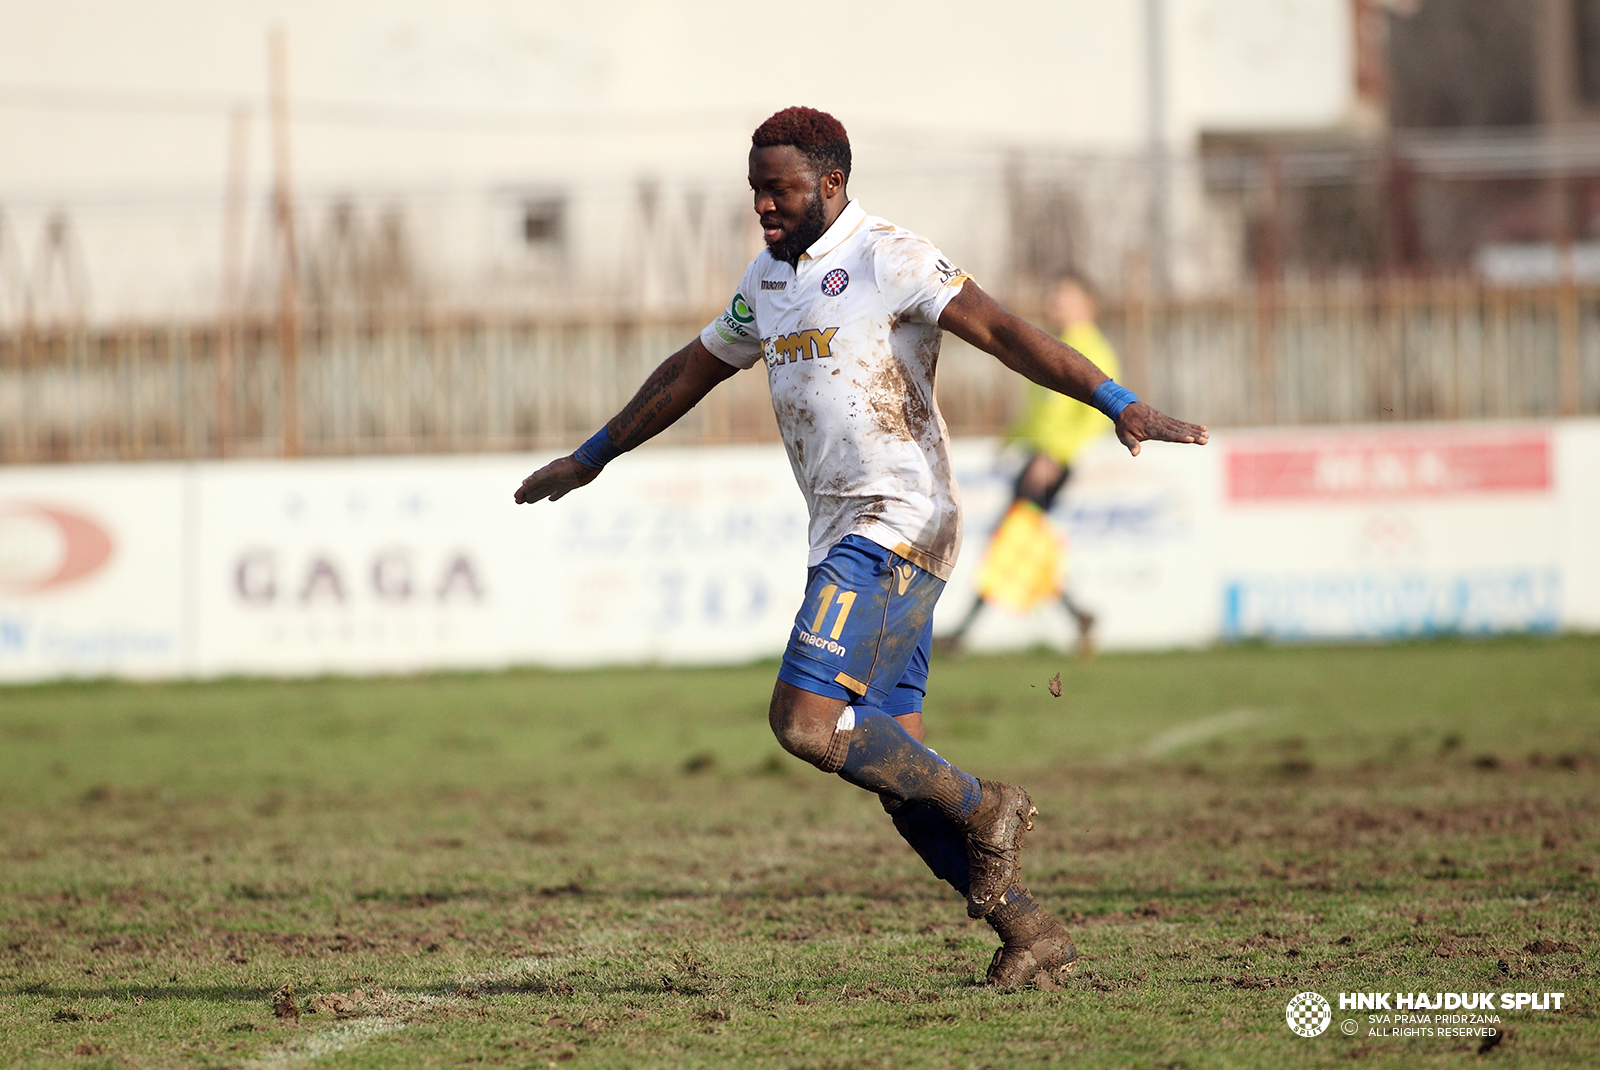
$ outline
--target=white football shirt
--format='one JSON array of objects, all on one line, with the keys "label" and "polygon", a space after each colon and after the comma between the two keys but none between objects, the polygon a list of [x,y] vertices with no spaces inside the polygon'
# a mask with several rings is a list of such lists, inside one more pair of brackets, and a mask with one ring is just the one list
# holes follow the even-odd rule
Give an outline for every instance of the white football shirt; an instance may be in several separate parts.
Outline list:
[{"label": "white football shirt", "polygon": [[927,240],[866,213],[854,199],[793,268],[764,251],[750,264],[727,310],[702,331],[701,340],[716,357],[742,369],[765,359],[775,415],[791,464],[810,511],[808,565],[819,564],[832,546],[849,534],[861,535],[946,580],[953,569],[961,541],[960,505],[949,458],[947,429],[934,401],[934,379],[942,337],[938,317],[969,276],[955,268]]}]

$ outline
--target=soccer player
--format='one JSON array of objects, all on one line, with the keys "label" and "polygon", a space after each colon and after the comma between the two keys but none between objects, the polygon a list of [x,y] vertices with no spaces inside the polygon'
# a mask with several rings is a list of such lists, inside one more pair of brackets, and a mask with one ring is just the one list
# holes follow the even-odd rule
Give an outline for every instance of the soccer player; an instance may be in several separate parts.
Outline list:
[{"label": "soccer player", "polygon": [[781,746],[799,758],[879,795],[897,830],[935,873],[965,897],[969,916],[986,918],[1002,939],[986,978],[997,987],[1057,987],[1077,954],[1061,921],[1037,905],[1020,880],[1020,848],[1036,811],[1027,792],[1015,785],[977,780],[924,746],[922,717],[934,605],[955,562],[961,538],[959,501],[951,470],[947,431],[934,400],[934,376],[943,330],[949,330],[1041,385],[1095,405],[1114,420],[1119,437],[1135,455],[1145,440],[1205,443],[1206,429],[1161,415],[1074,351],[1002,308],[928,241],[865,212],[846,192],[852,157],[846,131],[836,119],[815,109],[785,108],[761,124],[753,134],[748,175],[767,248],[749,265],[726,311],[651,374],[632,400],[581,448],[529,475],[514,495],[518,503],[554,501],[594,480],[607,463],[672,425],[722,380],[763,361],[780,432],[810,515],[808,584],[775,685],[768,718]]}]

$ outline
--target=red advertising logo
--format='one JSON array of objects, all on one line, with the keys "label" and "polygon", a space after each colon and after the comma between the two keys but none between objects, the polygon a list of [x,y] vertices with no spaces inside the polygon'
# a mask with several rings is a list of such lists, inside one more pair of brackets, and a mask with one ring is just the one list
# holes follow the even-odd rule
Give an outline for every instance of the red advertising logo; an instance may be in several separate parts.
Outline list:
[{"label": "red advertising logo", "polygon": [[36,503],[13,502],[0,504],[0,594],[21,595],[35,594],[85,578],[103,567],[112,555],[113,541],[109,533],[91,518],[60,508]]},{"label": "red advertising logo", "polygon": [[1434,497],[1474,493],[1548,490],[1552,487],[1550,436],[1545,431],[1510,431],[1506,432],[1384,433],[1315,437],[1309,442],[1282,445],[1283,441],[1235,444],[1228,452],[1228,497],[1235,502],[1286,500],[1353,500]]}]

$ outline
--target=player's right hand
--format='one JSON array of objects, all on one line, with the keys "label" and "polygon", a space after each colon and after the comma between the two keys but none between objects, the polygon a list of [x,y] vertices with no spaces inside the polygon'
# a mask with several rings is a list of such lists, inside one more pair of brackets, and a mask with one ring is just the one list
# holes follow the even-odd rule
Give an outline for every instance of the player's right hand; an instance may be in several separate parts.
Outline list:
[{"label": "player's right hand", "polygon": [[517,504],[526,504],[548,499],[554,502],[571,491],[592,482],[602,470],[590,468],[569,455],[551,462],[527,477],[515,493],[514,499]]}]

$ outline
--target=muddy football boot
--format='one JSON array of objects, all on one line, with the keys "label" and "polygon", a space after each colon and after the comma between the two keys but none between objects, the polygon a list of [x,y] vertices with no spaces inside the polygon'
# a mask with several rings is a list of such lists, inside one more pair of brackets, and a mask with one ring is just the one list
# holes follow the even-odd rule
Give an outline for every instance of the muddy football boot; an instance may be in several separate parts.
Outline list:
[{"label": "muddy football boot", "polygon": [[981,799],[977,808],[965,824],[966,844],[970,875],[967,906],[969,917],[983,918],[998,906],[1003,895],[1020,877],[1020,852],[1023,835],[1033,827],[1032,817],[1038,813],[1026,791],[1019,786],[981,780]]},{"label": "muddy football boot", "polygon": [[1038,989],[1044,990],[1061,988],[1077,957],[1077,952],[1060,920],[1044,910],[1038,910],[1023,919],[1014,931],[1004,934],[1005,943],[995,953],[986,975],[986,984],[1003,989],[1019,989],[1031,984]]}]

